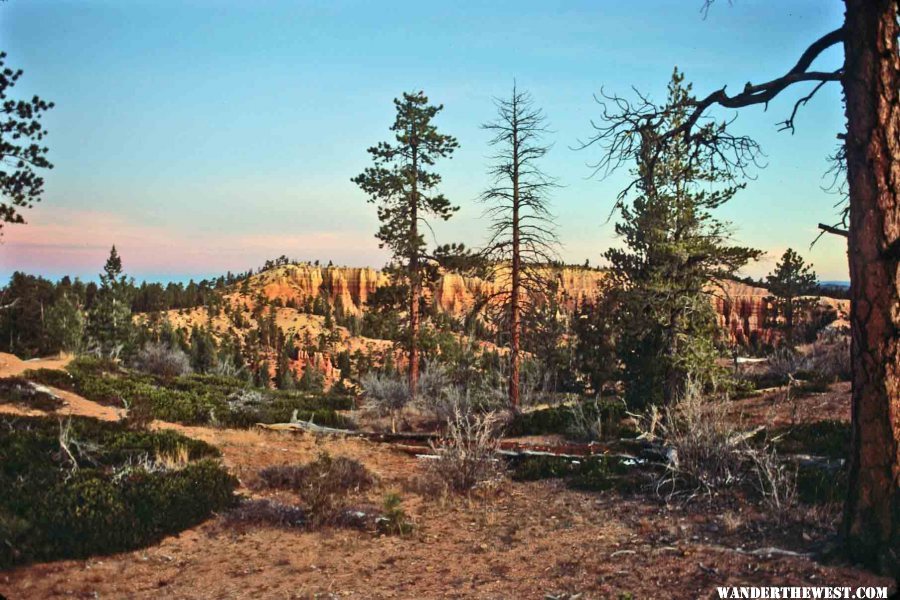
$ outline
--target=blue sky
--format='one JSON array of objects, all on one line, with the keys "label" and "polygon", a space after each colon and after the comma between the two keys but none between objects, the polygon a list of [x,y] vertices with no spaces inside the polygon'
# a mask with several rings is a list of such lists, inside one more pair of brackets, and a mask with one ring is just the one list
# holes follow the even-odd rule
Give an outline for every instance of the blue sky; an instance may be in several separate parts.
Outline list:
[{"label": "blue sky", "polygon": [[[601,113],[592,96],[602,89],[627,93],[632,85],[659,99],[676,64],[699,92],[771,78],[789,68],[810,41],[841,24],[842,2],[815,0],[718,2],[704,21],[699,0],[573,1],[499,1],[490,3],[213,1],[120,0],[90,1],[11,0],[0,5],[0,46],[8,53],[7,64],[26,70],[16,89],[21,95],[37,93],[57,104],[46,121],[53,163],[43,203],[27,213],[28,225],[6,228],[0,252],[0,277],[19,269],[54,277],[67,273],[89,277],[100,269],[110,244],[117,243],[129,273],[139,278],[185,278],[244,270],[280,254],[341,264],[382,266],[387,255],[377,247],[375,209],[349,179],[368,165],[367,146],[388,137],[395,95],[418,88],[444,107],[439,128],[458,137],[461,147],[454,158],[440,166],[445,194],[462,208],[450,222],[434,227],[439,241],[483,242],[485,227],[476,197],[486,184],[487,135],[478,125],[493,117],[492,97],[509,93],[514,78],[545,109],[555,133],[544,168],[565,184],[554,196],[564,260],[598,264],[605,249],[617,242],[607,216],[626,174],[601,179],[589,177],[596,151],[570,149],[591,132],[590,121]],[[801,113],[795,135],[776,131],[802,89],[768,106],[744,109],[735,124],[736,131],[754,135],[766,151],[768,166],[719,214],[734,223],[738,241],[767,250],[769,257],[746,271],[755,277],[768,272],[788,245],[813,262],[822,279],[847,279],[844,240],[828,236],[810,250],[817,222],[834,222],[836,197],[822,190],[827,161],[844,121],[839,86],[824,89]],[[822,57],[822,67],[841,64],[839,51]]]}]

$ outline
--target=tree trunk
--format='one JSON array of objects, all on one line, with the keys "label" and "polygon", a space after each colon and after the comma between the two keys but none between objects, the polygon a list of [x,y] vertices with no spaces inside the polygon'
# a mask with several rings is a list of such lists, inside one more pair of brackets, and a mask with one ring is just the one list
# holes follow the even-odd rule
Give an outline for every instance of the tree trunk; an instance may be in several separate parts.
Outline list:
[{"label": "tree trunk", "polygon": [[512,133],[512,165],[513,169],[512,178],[513,191],[512,212],[512,254],[511,277],[510,322],[510,364],[509,397],[511,408],[517,410],[520,403],[520,331],[521,325],[520,308],[521,268],[520,245],[520,201],[519,178],[519,144],[517,127],[518,109],[516,105],[517,100],[514,92],[513,96]]},{"label": "tree trunk", "polygon": [[900,254],[900,129],[900,61],[897,50],[897,7],[894,0],[846,0],[844,87],[848,127],[846,149],[850,202],[849,263],[851,280],[852,426],[848,497],[845,508],[844,532],[852,558],[882,572],[900,577],[900,383],[900,274],[897,267]]},{"label": "tree trunk", "polygon": [[415,400],[419,371],[418,340],[419,318],[419,300],[420,292],[419,269],[418,222],[418,194],[417,190],[418,176],[418,153],[415,141],[415,131],[411,137],[412,149],[412,177],[410,201],[410,214],[411,218],[410,229],[410,247],[409,268],[410,290],[409,319],[410,323],[409,340],[409,370],[408,374],[409,390],[409,397],[411,402]]}]

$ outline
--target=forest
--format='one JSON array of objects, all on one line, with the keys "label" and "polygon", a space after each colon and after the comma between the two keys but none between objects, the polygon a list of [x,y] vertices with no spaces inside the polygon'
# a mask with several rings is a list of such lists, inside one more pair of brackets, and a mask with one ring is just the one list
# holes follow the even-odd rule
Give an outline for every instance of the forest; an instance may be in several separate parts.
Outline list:
[{"label": "forest", "polygon": [[[453,220],[463,201],[446,195],[446,167],[462,144],[445,125],[445,106],[419,89],[399,91],[380,139],[359,139],[367,163],[347,174],[361,210],[377,215],[376,244],[391,257],[386,264],[357,267],[281,256],[201,280],[137,282],[129,273],[129,254],[112,246],[95,279],[14,272],[0,292],[0,502],[0,597],[145,597],[160,590],[172,597],[521,597],[550,598],[737,597],[750,587],[765,598],[818,586],[851,590],[845,597],[893,597],[900,574],[900,190],[898,5],[887,1],[846,0],[843,26],[812,41],[784,72],[732,91],[697,89],[679,68],[671,70],[664,97],[603,89],[576,152],[589,157],[591,174],[623,182],[609,216],[618,243],[601,246],[602,264],[567,264],[555,211],[566,186],[547,168],[556,133],[539,97],[516,83],[484,109],[486,186],[475,201],[482,212],[483,245],[437,237],[434,225]],[[846,242],[850,287],[821,281],[799,238],[761,279],[745,275],[765,251],[736,242],[735,226],[722,215],[751,191],[763,149],[718,109],[738,112],[788,96],[792,109],[777,126],[791,133],[810,100],[828,84],[842,89],[846,123],[831,163],[840,195],[834,224],[818,224],[818,234]],[[47,124],[54,103],[15,91],[24,75],[1,54],[0,228],[29,228],[24,219],[52,174]],[[844,50],[838,69],[819,71],[817,59],[835,47]],[[707,1],[702,12],[729,9]]]}]

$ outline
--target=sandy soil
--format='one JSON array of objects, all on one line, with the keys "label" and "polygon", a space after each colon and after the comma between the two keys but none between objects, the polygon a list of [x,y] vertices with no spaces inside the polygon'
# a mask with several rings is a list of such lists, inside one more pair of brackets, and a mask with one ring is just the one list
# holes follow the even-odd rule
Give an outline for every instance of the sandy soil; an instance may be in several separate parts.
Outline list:
[{"label": "sandy soil", "polygon": [[49,369],[62,369],[74,358],[70,355],[62,354],[58,356],[28,360],[23,360],[11,354],[0,352],[0,377],[6,377],[20,374],[24,371],[30,369],[48,368]]},{"label": "sandy soil", "polygon": [[[670,506],[652,496],[622,496],[619,492],[581,493],[566,489],[561,482],[505,483],[499,489],[469,498],[424,499],[410,484],[419,472],[416,458],[359,439],[318,439],[309,435],[253,430],[223,430],[155,423],[154,427],[170,427],[220,446],[227,466],[246,484],[263,466],[308,461],[321,450],[362,460],[381,480],[371,498],[375,501],[388,491],[399,490],[417,530],[405,538],[341,529],[307,532],[256,526],[227,526],[221,516],[143,550],[103,557],[30,565],[0,573],[0,593],[11,599],[78,598],[523,598],[568,597],[580,593],[583,598],[712,598],[718,585],[891,585],[888,581],[847,565],[765,552],[771,546],[806,554],[827,546],[836,511],[813,511],[782,527],[768,525],[765,517],[744,506],[716,503],[714,509]],[[116,411],[64,392],[67,406],[61,411],[112,420]],[[0,404],[0,411],[17,411]]]}]

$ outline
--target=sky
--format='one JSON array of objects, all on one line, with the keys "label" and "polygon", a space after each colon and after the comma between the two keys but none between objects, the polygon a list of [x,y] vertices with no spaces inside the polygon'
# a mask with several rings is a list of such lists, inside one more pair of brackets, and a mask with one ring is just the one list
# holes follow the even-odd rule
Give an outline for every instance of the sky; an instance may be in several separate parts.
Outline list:
[{"label": "sky", "polygon": [[[479,126],[495,117],[493,98],[510,94],[513,83],[530,92],[549,118],[553,147],[542,166],[562,184],[552,199],[564,261],[602,265],[604,250],[618,244],[610,212],[628,171],[603,178],[591,175],[598,149],[576,150],[602,112],[594,97],[602,91],[630,94],[633,87],[660,101],[676,64],[700,95],[727,85],[732,91],[787,71],[810,42],[842,23],[842,3],[837,0],[739,0],[718,2],[704,19],[700,0],[426,2],[165,0],[12,0],[0,4],[0,48],[7,52],[7,65],[25,70],[14,91],[19,98],[36,94],[57,104],[45,119],[53,171],[47,172],[44,200],[25,213],[28,224],[5,227],[0,246],[0,281],[16,270],[56,278],[66,274],[94,278],[114,243],[123,257],[126,272],[140,280],[185,280],[247,270],[279,255],[346,265],[382,267],[389,255],[378,247],[376,210],[350,179],[370,164],[366,148],[389,137],[394,96],[419,89],[445,108],[436,119],[439,130],[457,137],[461,147],[451,160],[438,164],[444,194],[461,208],[449,222],[434,224],[434,240],[477,246],[487,238],[479,195],[488,183],[489,134]],[[824,280],[848,280],[844,239],[826,235],[810,250],[818,222],[835,223],[837,195],[826,190],[828,161],[844,122],[840,88],[832,83],[801,110],[795,134],[776,130],[806,88],[794,89],[768,106],[717,114],[736,118],[733,129],[756,138],[765,152],[764,165],[718,216],[732,223],[737,242],[766,250],[766,257],[743,272],[753,277],[764,276],[787,247],[796,248]],[[836,68],[843,56],[833,48],[816,66]]]}]

